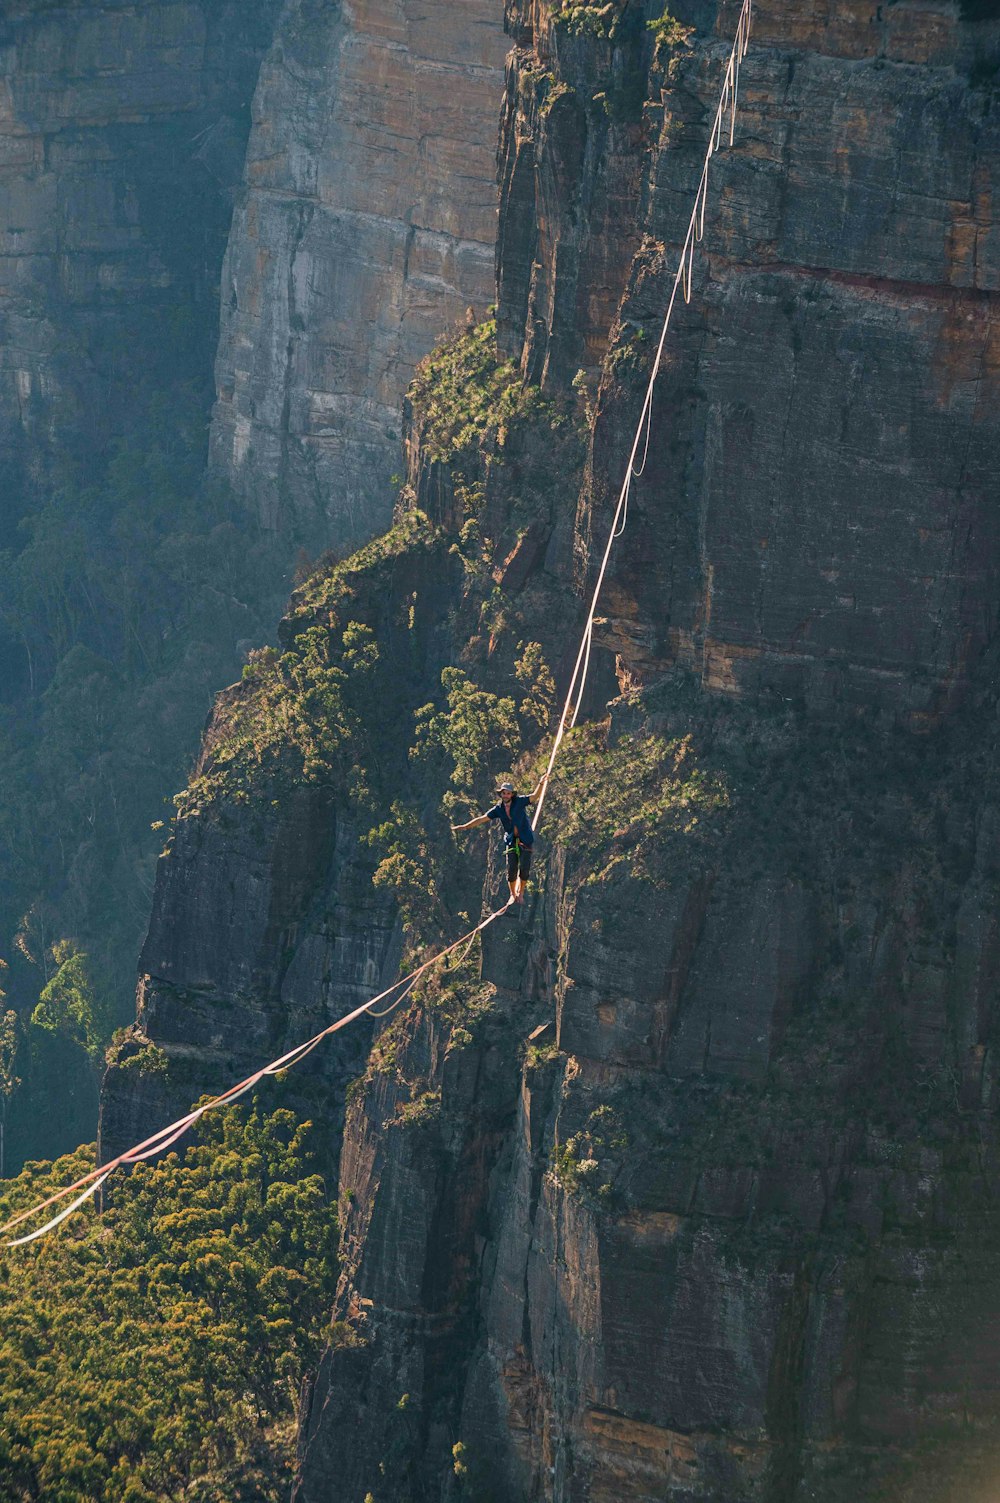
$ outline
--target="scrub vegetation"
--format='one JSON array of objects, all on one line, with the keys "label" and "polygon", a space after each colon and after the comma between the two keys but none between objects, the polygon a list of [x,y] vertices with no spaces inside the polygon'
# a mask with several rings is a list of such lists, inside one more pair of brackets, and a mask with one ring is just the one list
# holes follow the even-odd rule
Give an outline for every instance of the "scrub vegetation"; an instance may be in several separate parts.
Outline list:
[{"label": "scrub vegetation", "polygon": [[[111,1206],[100,1219],[84,1211],[42,1242],[0,1253],[0,1497],[10,1503],[43,1498],[49,1503],[156,1503],[180,1497],[205,1503],[273,1503],[286,1499],[290,1486],[295,1410],[301,1379],[317,1362],[335,1289],[337,1226],[311,1127],[283,1108],[267,1115],[231,1108],[203,1118],[199,1145],[189,1149],[183,1164],[172,1154],[157,1167],[141,1166],[116,1187]],[[53,1164],[28,1164],[16,1179],[0,1186],[0,1215],[4,1218],[92,1166],[93,1148],[83,1148]]]}]

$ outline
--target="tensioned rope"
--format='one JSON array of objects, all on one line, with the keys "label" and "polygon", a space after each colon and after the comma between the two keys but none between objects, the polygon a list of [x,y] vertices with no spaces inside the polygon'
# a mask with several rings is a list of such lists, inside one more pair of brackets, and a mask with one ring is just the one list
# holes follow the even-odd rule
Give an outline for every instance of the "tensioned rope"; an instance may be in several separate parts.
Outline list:
[{"label": "tensioned rope", "polygon": [[[679,291],[687,304],[691,297],[695,245],[703,239],[710,161],[721,144],[726,113],[729,109],[729,144],[733,145],[740,65],[748,49],[753,0],[743,0],[718,106],[712,125],[696,196],[682,247],[626,470],[596,580],[579,649],[546,769],[546,779],[535,812],[536,828],[540,820],[548,782],[567,729],[575,726],[589,669],[595,617],[614,543],[625,531],[632,480],[644,472],[649,449],[654,388],[661,365],[665,342]],[[635,464],[641,443],[643,452],[640,464]]]},{"label": "tensioned rope", "polygon": [[[743,0],[698,186],[623,481],[590,602],[580,646],[553,741],[534,819],[535,829],[539,827],[549,780],[567,730],[575,726],[589,669],[595,617],[614,544],[625,530],[632,480],[643,474],[649,449],[654,388],[673,311],[680,291],[686,303],[691,299],[694,246],[703,239],[710,161],[721,146],[727,109],[729,113],[729,145],[733,144],[740,65],[748,49],[753,0]],[[94,1196],[116,1170],[151,1158],[175,1145],[206,1113],[236,1101],[266,1078],[292,1068],[328,1037],[365,1015],[384,1017],[402,1002],[420,978],[463,946],[470,947],[477,935],[508,911],[514,901],[511,897],[504,906],[489,913],[479,924],[374,997],[222,1093],[206,1101],[160,1131],[0,1225],[1,1236],[71,1196],[75,1198],[42,1226],[6,1244],[11,1247],[23,1246],[51,1232]],[[390,1005],[379,1013],[372,1010],[391,997]],[[641,445],[643,459],[635,465]]]}]

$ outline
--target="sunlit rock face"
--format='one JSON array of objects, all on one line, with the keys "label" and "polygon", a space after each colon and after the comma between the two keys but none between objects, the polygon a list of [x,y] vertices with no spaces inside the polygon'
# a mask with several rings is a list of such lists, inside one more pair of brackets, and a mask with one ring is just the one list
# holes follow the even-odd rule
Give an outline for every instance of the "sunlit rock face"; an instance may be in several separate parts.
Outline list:
[{"label": "sunlit rock face", "polygon": [[[995,629],[1000,542],[993,496],[1000,446],[1000,338],[993,310],[1000,280],[1000,242],[993,212],[1000,154],[993,90],[1000,40],[998,19],[970,20],[952,4],[828,8],[763,0],[741,74],[736,146],[713,159],[704,241],[695,260],[693,302],[678,299],[664,369],[657,383],[651,446],[600,631],[631,683],[649,681],[675,661],[692,665],[712,689],[884,706],[930,720],[961,695]],[[617,494],[719,93],[728,10],[718,10],[718,41],[681,54],[629,112],[628,73],[608,43],[565,34],[542,4],[518,10],[522,45],[509,75],[503,127],[499,318],[506,347],[535,378],[558,385],[599,362],[613,326],[613,345],[597,417],[592,485],[579,531],[589,540]],[[692,3],[682,10],[704,44],[712,34],[711,8]]]},{"label": "sunlit rock face", "polygon": [[49,482],[55,465],[71,458],[98,465],[135,406],[136,388],[207,379],[217,334],[217,285],[250,122],[249,106],[261,58],[270,40],[280,0],[157,0],[150,4],[95,3],[61,6],[14,0],[0,14],[0,517],[8,517]]},{"label": "sunlit rock face", "polygon": [[212,459],[269,527],[286,528],[317,545],[356,542],[389,521],[394,493],[390,477],[399,467],[401,403],[414,367],[444,331],[492,303],[496,221],[495,146],[505,40],[500,0],[430,0],[363,0],[350,8],[291,0],[260,76],[245,178],[224,273]]}]

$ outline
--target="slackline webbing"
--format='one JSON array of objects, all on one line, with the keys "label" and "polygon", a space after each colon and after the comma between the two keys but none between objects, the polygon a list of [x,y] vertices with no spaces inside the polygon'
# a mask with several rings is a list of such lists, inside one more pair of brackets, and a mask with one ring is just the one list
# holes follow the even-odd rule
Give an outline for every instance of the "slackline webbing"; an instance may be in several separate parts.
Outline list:
[{"label": "slackline webbing", "polygon": [[[553,741],[534,818],[535,829],[539,827],[549,781],[567,730],[575,725],[589,669],[595,617],[614,543],[625,531],[632,480],[643,473],[649,449],[654,388],[671,319],[679,292],[687,303],[691,299],[694,250],[703,237],[711,158],[722,146],[727,109],[729,145],[733,145],[740,65],[748,50],[753,0],[743,0],[700,178],[623,481],[594,586],[578,653]],[[42,1226],[7,1243],[11,1247],[23,1246],[50,1233],[93,1197],[116,1170],[152,1158],[173,1146],[206,1113],[240,1098],[266,1078],[292,1068],[327,1038],[366,1014],[384,1017],[403,1001],[419,978],[464,945],[470,946],[475,938],[514,904],[513,896],[501,908],[491,911],[479,924],[378,994],[281,1056],[140,1143],[60,1189],[0,1226],[0,1237],[69,1197],[76,1197]],[[372,1009],[391,998],[388,1007],[377,1013]],[[636,465],[641,445],[643,458]]]}]

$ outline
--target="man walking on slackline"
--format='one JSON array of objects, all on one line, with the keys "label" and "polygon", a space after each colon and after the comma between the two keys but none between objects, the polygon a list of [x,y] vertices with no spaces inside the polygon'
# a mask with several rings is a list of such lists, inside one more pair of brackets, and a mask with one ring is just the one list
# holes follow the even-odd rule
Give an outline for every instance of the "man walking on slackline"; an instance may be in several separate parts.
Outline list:
[{"label": "man walking on slackline", "polygon": [[507,877],[511,898],[517,903],[522,903],[524,887],[529,877],[534,838],[534,832],[527,813],[528,805],[537,801],[548,776],[543,773],[531,795],[518,795],[509,781],[503,782],[497,791],[499,802],[483,814],[463,824],[450,826],[454,832],[464,831],[498,818],[501,822],[507,859]]}]

